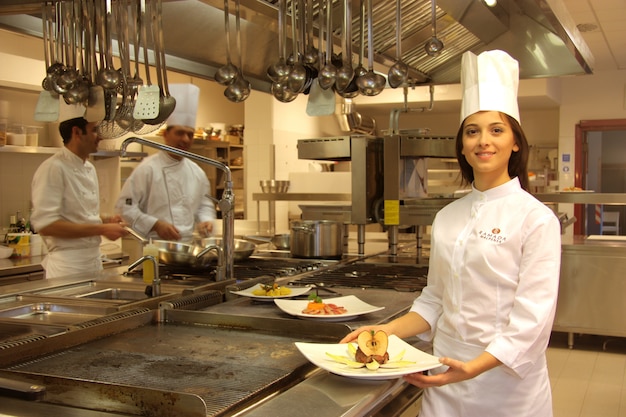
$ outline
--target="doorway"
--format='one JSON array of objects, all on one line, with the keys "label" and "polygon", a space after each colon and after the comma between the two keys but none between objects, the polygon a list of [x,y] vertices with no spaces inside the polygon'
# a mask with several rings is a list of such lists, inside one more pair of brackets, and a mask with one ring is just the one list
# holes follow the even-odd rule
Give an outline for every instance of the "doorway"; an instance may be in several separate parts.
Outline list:
[{"label": "doorway", "polygon": [[[593,189],[597,192],[608,193],[626,193],[626,119],[607,119],[582,121],[576,125],[575,134],[575,186],[585,189]],[[599,234],[600,227],[596,222],[595,207],[591,205],[575,204],[574,209],[574,215],[579,221],[574,224],[574,235]],[[606,206],[612,211],[619,211],[622,226],[626,217],[626,206]],[[607,207],[600,207],[604,211]]]}]

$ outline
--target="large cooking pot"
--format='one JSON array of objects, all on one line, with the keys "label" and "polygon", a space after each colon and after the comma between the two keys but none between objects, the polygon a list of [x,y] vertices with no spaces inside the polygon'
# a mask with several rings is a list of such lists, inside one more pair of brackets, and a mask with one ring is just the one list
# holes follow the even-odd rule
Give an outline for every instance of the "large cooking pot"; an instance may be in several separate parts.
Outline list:
[{"label": "large cooking pot", "polygon": [[290,251],[292,256],[303,258],[313,258],[330,259],[341,258],[343,251],[343,226],[342,222],[321,220],[299,220],[290,222],[291,235],[290,236]]},{"label": "large cooking pot", "polygon": [[[244,260],[250,257],[254,252],[256,248],[255,244],[241,239],[234,239],[234,245],[233,249],[234,255],[234,261],[239,261]],[[202,239],[200,243],[201,247],[205,248],[212,245],[222,246],[222,239],[220,238],[211,237]],[[203,256],[211,260],[217,260],[217,255],[215,251],[211,251]]]}]

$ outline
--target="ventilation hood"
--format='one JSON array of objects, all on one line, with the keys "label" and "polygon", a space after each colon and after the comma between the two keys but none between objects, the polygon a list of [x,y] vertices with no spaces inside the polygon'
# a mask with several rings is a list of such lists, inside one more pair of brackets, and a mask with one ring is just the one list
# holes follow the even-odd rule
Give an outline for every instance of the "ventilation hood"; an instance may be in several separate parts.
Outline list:
[{"label": "ventilation hood", "polygon": [[[432,35],[431,0],[402,0],[402,59],[410,68],[410,81],[414,85],[459,83],[461,55],[468,50],[478,53],[484,50],[497,49],[505,50],[520,62],[520,78],[538,78],[592,73],[593,57],[566,10],[563,0],[498,0],[496,7],[490,8],[480,0],[437,0],[437,36],[446,44],[443,50],[436,58],[425,54],[424,45]],[[216,70],[226,63],[223,4],[222,0],[163,0],[163,23],[167,64],[170,69],[206,79],[213,79]],[[269,92],[271,83],[266,75],[267,67],[278,60],[278,47],[277,0],[241,0],[241,29],[243,49],[243,71],[255,90]],[[373,35],[375,70],[386,75],[390,66],[395,62],[396,49],[395,34],[395,0],[373,0]],[[0,26],[13,31],[41,37],[40,2],[29,0],[0,0]],[[360,0],[350,0],[352,7],[352,38],[353,62],[358,62],[360,31],[358,16]],[[341,53],[340,42],[343,1],[333,0],[334,52]],[[314,0],[314,15],[317,15],[318,0]],[[287,39],[287,48],[291,51],[291,42]],[[230,29],[235,27],[232,15]]]}]

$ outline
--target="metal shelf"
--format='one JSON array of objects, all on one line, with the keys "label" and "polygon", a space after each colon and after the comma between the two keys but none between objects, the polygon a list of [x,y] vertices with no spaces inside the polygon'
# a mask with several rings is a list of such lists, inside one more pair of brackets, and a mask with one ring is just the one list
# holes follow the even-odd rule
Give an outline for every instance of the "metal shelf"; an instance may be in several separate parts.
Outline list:
[{"label": "metal shelf", "polygon": [[560,193],[539,193],[534,195],[538,200],[547,203],[563,203],[586,204],[624,205],[626,205],[626,194],[622,193],[606,193],[584,192],[562,192]]}]

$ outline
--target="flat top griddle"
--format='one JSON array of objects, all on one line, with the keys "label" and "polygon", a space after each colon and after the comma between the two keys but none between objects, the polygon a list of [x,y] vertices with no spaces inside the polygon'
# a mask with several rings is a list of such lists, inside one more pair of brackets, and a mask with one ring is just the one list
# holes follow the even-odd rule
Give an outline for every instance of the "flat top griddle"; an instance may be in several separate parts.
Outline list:
[{"label": "flat top griddle", "polygon": [[[314,368],[295,348],[293,337],[256,331],[251,338],[251,330],[226,329],[202,325],[165,324],[151,324],[95,341],[9,368],[13,371],[81,379],[98,382],[136,386],[198,395],[206,402],[208,416],[220,416],[266,393],[301,380],[303,373]],[[315,341],[310,338],[298,336],[298,340]]]}]

